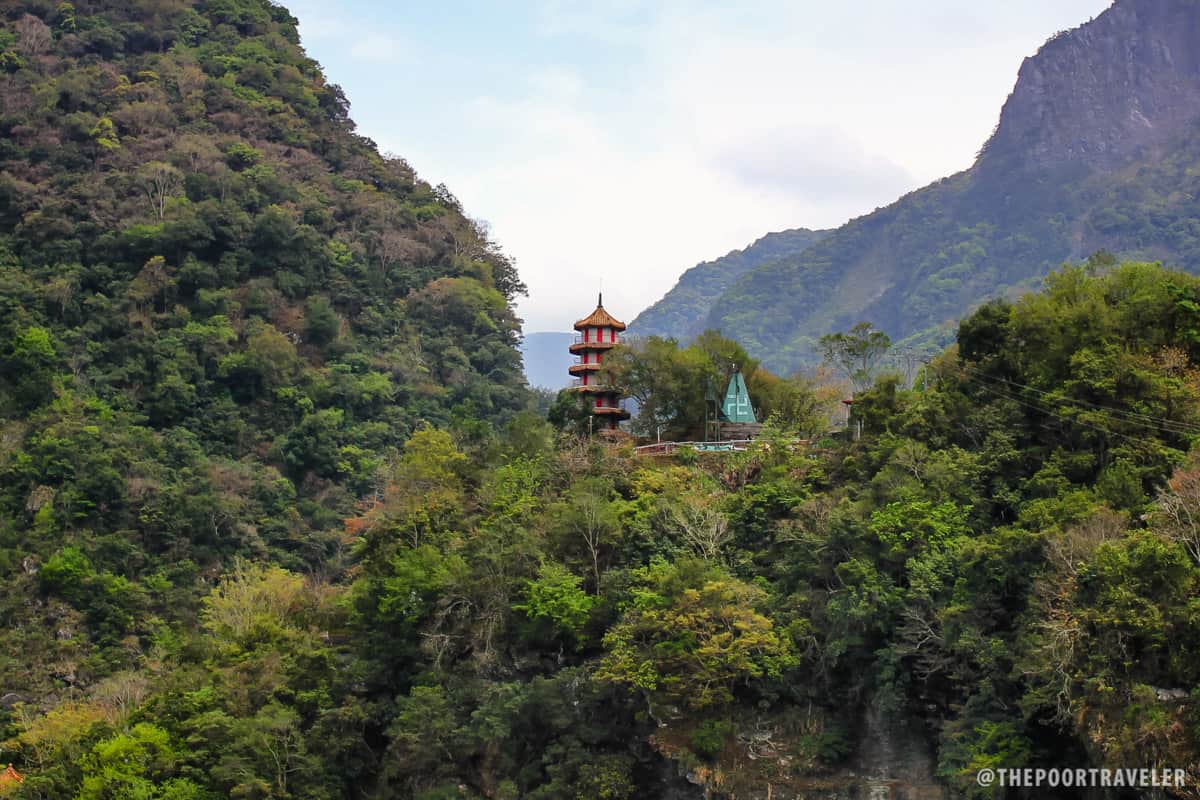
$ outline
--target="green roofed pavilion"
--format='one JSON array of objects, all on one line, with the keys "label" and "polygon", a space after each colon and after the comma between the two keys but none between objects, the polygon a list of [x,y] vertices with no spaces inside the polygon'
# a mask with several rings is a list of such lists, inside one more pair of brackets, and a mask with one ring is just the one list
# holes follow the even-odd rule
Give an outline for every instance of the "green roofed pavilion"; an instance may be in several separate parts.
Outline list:
[{"label": "green roofed pavilion", "polygon": [[741,373],[737,372],[730,379],[722,407],[722,422],[739,424],[756,423],[757,420],[745,382]]}]

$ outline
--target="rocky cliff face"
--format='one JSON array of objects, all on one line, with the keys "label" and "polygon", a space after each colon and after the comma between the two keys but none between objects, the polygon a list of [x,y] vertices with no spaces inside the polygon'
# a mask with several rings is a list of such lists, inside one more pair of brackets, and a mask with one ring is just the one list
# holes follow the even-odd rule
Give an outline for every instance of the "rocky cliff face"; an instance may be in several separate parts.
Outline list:
[{"label": "rocky cliff face", "polygon": [[[935,777],[933,752],[923,725],[917,720],[888,713],[869,701],[857,721],[853,755],[835,770],[816,768],[805,756],[804,736],[784,732],[785,724],[756,720],[758,737],[745,730],[739,733],[738,745],[725,747],[715,764],[697,764],[676,771],[701,790],[693,795],[675,788],[674,800],[704,797],[708,800],[945,800],[952,796],[948,787]],[[678,787],[677,776],[664,769],[660,778],[664,787]],[[657,738],[660,749],[671,752],[661,731]]]},{"label": "rocky cliff face", "polygon": [[1121,0],[1091,22],[1056,35],[1022,65],[1014,91],[1004,105],[997,130],[984,149],[985,157],[1024,161],[1041,167],[1076,161],[1094,168],[1116,168],[1165,144],[1185,131],[1200,115],[1200,4],[1192,0]]}]

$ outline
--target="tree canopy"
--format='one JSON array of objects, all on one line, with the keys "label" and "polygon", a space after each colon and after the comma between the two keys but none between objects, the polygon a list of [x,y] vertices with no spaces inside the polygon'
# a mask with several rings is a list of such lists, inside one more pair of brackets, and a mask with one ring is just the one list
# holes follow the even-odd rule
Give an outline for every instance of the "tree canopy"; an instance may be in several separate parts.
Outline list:
[{"label": "tree canopy", "polygon": [[[805,379],[772,376],[735,342],[708,332],[687,346],[653,337],[612,350],[610,378],[645,405],[644,433],[701,434],[710,397],[736,365],[769,420],[746,451],[638,457],[629,446],[554,431],[520,380],[512,299],[522,288],[512,265],[444,187],[433,187],[353,133],[344,96],[299,49],[295,19],[266,0],[52,3],[25,1],[5,7],[0,34],[0,689],[0,747],[26,779],[0,791],[22,799],[619,798],[799,794],[818,782],[846,795],[861,789],[859,756],[882,721],[908,726],[939,780],[959,795],[978,793],[972,772],[982,766],[1194,765],[1200,752],[1200,603],[1200,366],[1200,279],[1156,265],[1099,259],[1053,273],[1042,292],[979,307],[915,388],[882,374],[855,396],[862,438],[828,434],[821,393]],[[879,337],[854,330],[836,341],[860,372]],[[559,401],[557,419],[578,419]]]}]

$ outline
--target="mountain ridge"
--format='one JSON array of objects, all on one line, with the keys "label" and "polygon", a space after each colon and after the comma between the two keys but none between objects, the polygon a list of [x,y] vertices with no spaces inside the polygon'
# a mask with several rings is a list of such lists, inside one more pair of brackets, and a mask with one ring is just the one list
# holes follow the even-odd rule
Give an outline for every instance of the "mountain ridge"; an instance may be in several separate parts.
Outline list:
[{"label": "mountain ridge", "polygon": [[675,285],[664,297],[638,314],[628,327],[632,336],[666,335],[687,341],[702,332],[704,328],[695,326],[694,320],[704,318],[713,303],[733,282],[746,273],[786,256],[798,254],[827,235],[829,231],[804,228],[795,228],[766,234],[744,248],[732,250],[719,258],[699,263],[683,273]]},{"label": "mountain ridge", "polygon": [[1163,260],[1188,270],[1200,269],[1200,234],[1193,221],[1200,213],[1200,186],[1190,166],[1198,154],[1194,126],[1200,115],[1200,68],[1186,43],[1200,43],[1200,5],[1187,0],[1122,0],[1082,26],[1055,35],[1024,63],[995,130],[971,167],[907,194],[887,206],[846,223],[809,248],[744,273],[716,298],[704,319],[688,319],[688,329],[714,328],[736,339],[774,371],[787,372],[815,361],[818,337],[867,319],[898,340],[944,342],[954,322],[987,298],[1030,290],[1054,267],[1104,249],[1129,258]]}]

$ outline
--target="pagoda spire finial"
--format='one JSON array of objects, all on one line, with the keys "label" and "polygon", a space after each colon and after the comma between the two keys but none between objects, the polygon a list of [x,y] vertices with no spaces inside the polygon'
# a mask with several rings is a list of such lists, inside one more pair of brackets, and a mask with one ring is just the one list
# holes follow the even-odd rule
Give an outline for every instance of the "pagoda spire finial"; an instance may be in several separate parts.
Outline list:
[{"label": "pagoda spire finial", "polygon": [[598,293],[598,298],[597,307],[602,307],[602,291]]}]

